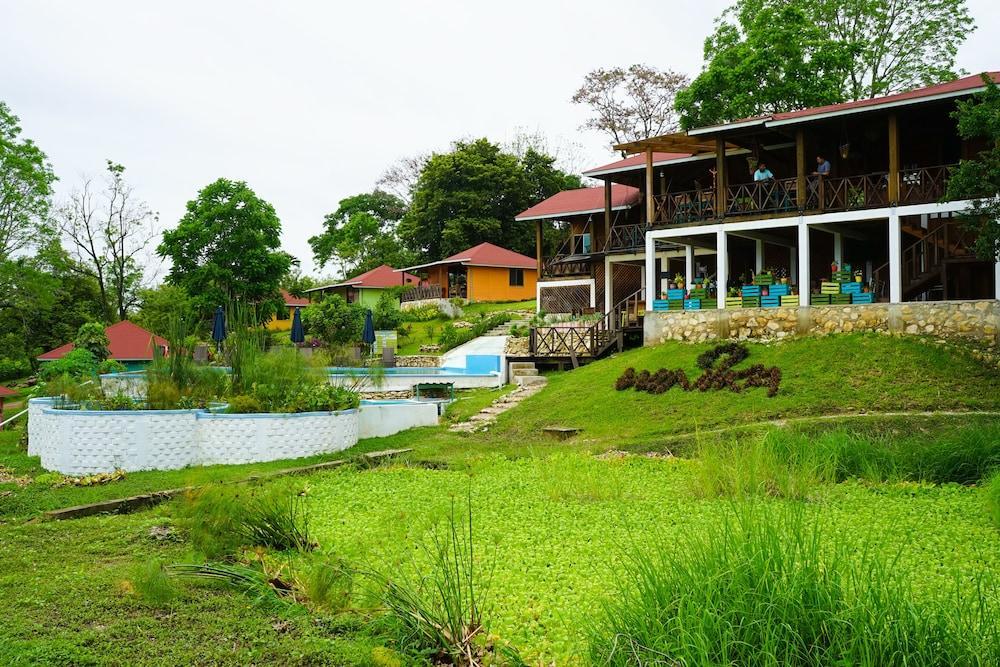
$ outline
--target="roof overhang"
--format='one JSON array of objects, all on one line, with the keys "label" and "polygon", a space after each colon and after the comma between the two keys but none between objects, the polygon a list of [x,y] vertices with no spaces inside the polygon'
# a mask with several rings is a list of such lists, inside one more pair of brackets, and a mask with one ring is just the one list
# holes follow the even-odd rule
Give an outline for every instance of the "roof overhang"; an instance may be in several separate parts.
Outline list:
[{"label": "roof overhang", "polygon": [[[685,153],[697,154],[716,151],[715,140],[698,139],[685,132],[678,132],[616,145],[613,149],[632,154],[650,151],[654,152]],[[727,145],[727,149],[739,147]]]},{"label": "roof overhang", "polygon": [[[540,215],[519,217],[515,217],[515,221],[525,221],[551,219],[558,219],[566,217],[604,213],[605,208],[599,208],[576,211],[567,211],[551,214]],[[633,205],[622,205],[611,207],[612,211],[628,210]]]},{"label": "roof overhang", "polygon": [[750,119],[730,123],[707,126],[693,129],[686,132],[690,136],[698,136],[723,131],[750,128],[764,126],[770,117],[762,117],[758,118]]}]

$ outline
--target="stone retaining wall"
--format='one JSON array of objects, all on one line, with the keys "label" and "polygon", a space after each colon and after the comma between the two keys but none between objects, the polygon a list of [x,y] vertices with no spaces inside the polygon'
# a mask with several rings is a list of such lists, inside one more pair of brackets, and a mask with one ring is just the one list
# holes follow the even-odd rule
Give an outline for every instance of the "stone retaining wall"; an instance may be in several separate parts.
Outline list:
[{"label": "stone retaining wall", "polygon": [[404,356],[397,356],[395,359],[397,367],[422,367],[427,368],[440,367],[441,363],[441,358],[436,355],[408,355]]},{"label": "stone retaining wall", "polygon": [[530,356],[530,338],[526,336],[508,336],[505,346],[505,354],[510,357],[525,357]]},{"label": "stone retaining wall", "polygon": [[644,341],[646,345],[658,344],[668,340],[696,342],[728,338],[762,340],[776,340],[799,334],[825,335],[834,333],[875,332],[933,335],[943,337],[962,337],[993,345],[997,345],[1000,328],[1000,300],[916,302],[898,304],[842,305],[824,305],[799,307],[647,312],[644,318]]}]

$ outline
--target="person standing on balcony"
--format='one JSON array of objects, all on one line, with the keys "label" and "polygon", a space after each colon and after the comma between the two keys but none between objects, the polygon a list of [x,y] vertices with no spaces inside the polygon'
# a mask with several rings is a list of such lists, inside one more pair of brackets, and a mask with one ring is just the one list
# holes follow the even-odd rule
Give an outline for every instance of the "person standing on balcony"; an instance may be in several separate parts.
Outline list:
[{"label": "person standing on balcony", "polygon": [[831,166],[830,162],[820,155],[817,155],[816,160],[817,164],[817,168],[812,174],[816,176],[826,177],[830,175],[831,170]]},{"label": "person standing on balcony", "polygon": [[753,174],[754,182],[765,182],[773,179],[774,177],[773,173],[768,169],[765,162],[761,161]]}]

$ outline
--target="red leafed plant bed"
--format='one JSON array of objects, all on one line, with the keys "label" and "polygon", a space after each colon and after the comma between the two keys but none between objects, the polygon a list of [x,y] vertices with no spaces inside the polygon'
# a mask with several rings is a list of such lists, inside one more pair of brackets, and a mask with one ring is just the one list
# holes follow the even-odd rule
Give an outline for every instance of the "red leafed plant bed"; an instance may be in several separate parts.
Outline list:
[{"label": "red leafed plant bed", "polygon": [[615,387],[619,392],[632,388],[654,394],[664,393],[676,385],[687,391],[697,390],[702,391],[728,389],[736,393],[752,387],[766,387],[768,397],[777,395],[781,379],[781,370],[776,367],[766,367],[759,363],[742,370],[733,370],[733,366],[750,357],[748,348],[740,343],[725,343],[703,353],[697,358],[697,364],[704,372],[692,383],[683,369],[670,369],[662,368],[654,372],[646,370],[638,372],[630,367],[616,380]]}]

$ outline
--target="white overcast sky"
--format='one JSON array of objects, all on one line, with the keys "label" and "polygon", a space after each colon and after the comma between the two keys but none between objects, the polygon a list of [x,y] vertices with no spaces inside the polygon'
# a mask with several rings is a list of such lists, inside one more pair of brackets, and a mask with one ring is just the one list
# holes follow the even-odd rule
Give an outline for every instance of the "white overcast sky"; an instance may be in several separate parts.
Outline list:
[{"label": "white overcast sky", "polygon": [[[20,118],[24,132],[46,151],[59,177],[58,195],[63,198],[84,174],[99,174],[107,158],[123,163],[138,194],[161,214],[161,227],[175,227],[187,201],[202,187],[219,177],[243,180],[275,206],[284,226],[284,248],[300,259],[306,272],[315,272],[306,238],[320,231],[323,215],[334,210],[342,197],[370,190],[383,170],[401,156],[446,148],[455,138],[484,136],[502,142],[521,128],[544,133],[553,141],[581,143],[584,168],[614,159],[604,138],[578,129],[587,111],[568,102],[585,73],[596,67],[643,63],[693,74],[701,67],[702,43],[727,0],[691,2],[616,0],[461,2],[374,1],[362,2],[265,2],[241,0],[175,0],[171,2],[0,0],[0,96]],[[979,27],[959,52],[959,66],[972,72],[999,69],[1000,3],[991,0],[968,1]]]}]

